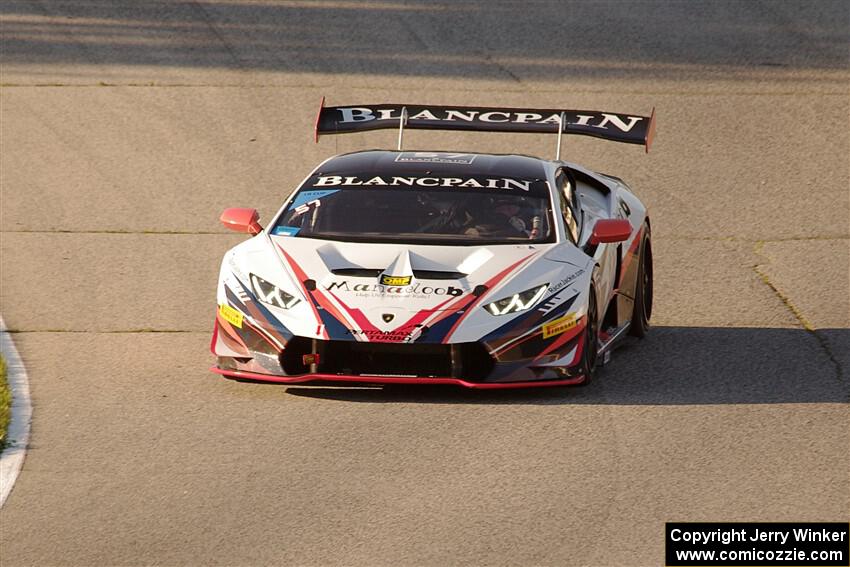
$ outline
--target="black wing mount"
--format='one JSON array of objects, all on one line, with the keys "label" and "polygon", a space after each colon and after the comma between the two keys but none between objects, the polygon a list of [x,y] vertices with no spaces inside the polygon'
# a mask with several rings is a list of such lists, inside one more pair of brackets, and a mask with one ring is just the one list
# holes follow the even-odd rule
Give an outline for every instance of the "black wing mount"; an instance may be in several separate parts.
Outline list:
[{"label": "black wing mount", "polygon": [[598,111],[550,109],[532,109],[484,107],[386,104],[326,107],[324,96],[316,120],[315,137],[317,142],[320,135],[350,133],[381,129],[399,129],[399,148],[400,150],[404,128],[418,129],[501,132],[558,133],[558,154],[560,154],[560,134],[585,135],[625,143],[643,145],[648,153],[655,134],[655,109],[647,116]]}]

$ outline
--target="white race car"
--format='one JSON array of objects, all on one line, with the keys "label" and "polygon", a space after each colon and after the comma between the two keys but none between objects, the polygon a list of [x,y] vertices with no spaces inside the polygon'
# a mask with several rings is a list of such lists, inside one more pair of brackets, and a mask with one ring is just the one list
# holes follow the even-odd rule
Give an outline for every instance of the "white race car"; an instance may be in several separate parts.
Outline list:
[{"label": "white race car", "polygon": [[654,133],[654,111],[650,117],[590,111],[385,105],[330,107],[321,106],[316,135],[398,127],[399,151],[364,151],[331,157],[313,170],[264,229],[255,209],[227,209],[220,218],[227,227],[253,236],[224,255],[217,291],[218,306],[211,348],[218,361],[212,371],[233,378],[287,383],[332,382],[455,384],[473,388],[504,388],[584,384],[593,376],[598,364],[626,334],[643,337],[649,329],[653,291],[650,222],[646,208],[621,180],[557,159],[550,161],[528,156],[434,151],[401,151],[402,132],[410,128],[557,133],[559,155],[561,134],[582,134],[649,147]]}]

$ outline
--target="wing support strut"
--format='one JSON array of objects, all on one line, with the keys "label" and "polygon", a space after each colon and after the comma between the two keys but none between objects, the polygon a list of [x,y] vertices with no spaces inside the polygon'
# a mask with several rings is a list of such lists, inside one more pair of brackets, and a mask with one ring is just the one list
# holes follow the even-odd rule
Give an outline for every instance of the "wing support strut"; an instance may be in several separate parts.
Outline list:
[{"label": "wing support strut", "polygon": [[559,119],[556,152],[555,160],[558,161],[560,160],[562,141],[562,134],[564,130],[565,118],[565,113],[561,112]]},{"label": "wing support strut", "polygon": [[407,109],[406,107],[402,107],[399,119],[399,126],[398,139],[397,150],[400,151],[402,150],[403,140],[404,126],[406,126],[408,117]]}]

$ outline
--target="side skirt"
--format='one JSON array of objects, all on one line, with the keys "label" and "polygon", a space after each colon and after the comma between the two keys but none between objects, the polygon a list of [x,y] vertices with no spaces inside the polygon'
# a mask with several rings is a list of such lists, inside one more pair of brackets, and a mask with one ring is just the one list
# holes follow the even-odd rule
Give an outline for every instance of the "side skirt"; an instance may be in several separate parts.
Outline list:
[{"label": "side skirt", "polygon": [[611,353],[615,346],[624,339],[632,322],[628,321],[607,337],[604,341],[600,339],[600,344],[598,350],[598,355],[600,363],[603,366],[609,362],[611,357]]}]

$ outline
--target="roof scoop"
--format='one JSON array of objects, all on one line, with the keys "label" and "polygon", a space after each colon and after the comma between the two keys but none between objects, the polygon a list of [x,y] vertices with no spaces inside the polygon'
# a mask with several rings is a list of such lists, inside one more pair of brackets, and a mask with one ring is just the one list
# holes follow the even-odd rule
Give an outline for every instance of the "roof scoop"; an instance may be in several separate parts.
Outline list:
[{"label": "roof scoop", "polygon": [[404,248],[393,261],[379,276],[379,282],[381,285],[394,286],[407,286],[411,284],[413,279],[413,269],[409,251]]}]

